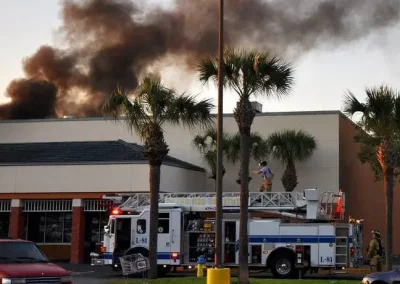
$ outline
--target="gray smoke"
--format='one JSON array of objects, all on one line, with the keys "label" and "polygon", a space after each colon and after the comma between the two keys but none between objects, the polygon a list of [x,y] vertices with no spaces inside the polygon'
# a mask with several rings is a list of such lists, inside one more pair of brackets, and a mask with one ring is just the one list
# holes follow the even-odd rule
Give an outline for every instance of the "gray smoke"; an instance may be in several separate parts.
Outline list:
[{"label": "gray smoke", "polygon": [[[218,41],[218,0],[175,0],[175,10],[166,11],[156,7],[145,11],[143,7],[131,0],[63,0],[62,5],[62,16],[63,24],[60,30],[68,48],[63,50],[50,46],[42,46],[32,55],[22,62],[26,78],[12,81],[8,90],[13,102],[0,106],[0,119],[18,119],[37,118],[68,114],[79,116],[100,116],[100,108],[105,94],[115,89],[117,84],[131,91],[138,85],[138,78],[147,66],[168,55],[184,56],[187,64],[194,67],[196,60],[205,53],[216,54]],[[254,47],[279,54],[290,53],[299,55],[321,45],[334,47],[361,39],[378,30],[399,23],[400,1],[392,0],[225,0],[225,36],[227,44],[235,46]],[[87,95],[83,98],[77,94],[82,92]],[[29,89],[44,86],[37,90]],[[35,111],[27,111],[35,107]]]}]

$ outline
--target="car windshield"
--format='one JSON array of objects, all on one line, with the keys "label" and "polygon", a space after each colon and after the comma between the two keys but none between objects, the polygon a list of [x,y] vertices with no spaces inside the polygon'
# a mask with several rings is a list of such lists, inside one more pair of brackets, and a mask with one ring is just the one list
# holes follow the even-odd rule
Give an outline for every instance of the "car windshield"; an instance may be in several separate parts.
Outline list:
[{"label": "car windshield", "polygon": [[0,263],[45,263],[49,262],[48,260],[38,247],[34,243],[24,242],[0,242]]}]

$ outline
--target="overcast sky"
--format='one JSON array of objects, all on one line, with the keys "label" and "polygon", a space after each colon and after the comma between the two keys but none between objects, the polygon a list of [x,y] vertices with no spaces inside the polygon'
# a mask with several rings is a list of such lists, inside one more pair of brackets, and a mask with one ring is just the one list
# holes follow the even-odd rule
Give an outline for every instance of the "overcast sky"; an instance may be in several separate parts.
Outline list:
[{"label": "overcast sky", "polygon": [[[296,84],[290,97],[279,102],[272,100],[266,101],[261,100],[263,111],[293,111],[316,110],[341,110],[343,93],[348,89],[355,92],[359,99],[364,99],[364,88],[384,83],[400,89],[400,56],[398,52],[400,41],[400,26],[394,26],[380,31],[352,44],[329,50],[317,49],[307,53],[293,62],[296,68]],[[45,44],[56,44],[56,30],[60,25],[60,6],[57,0],[0,0],[0,7],[0,63],[0,89],[1,101],[5,102],[5,93],[8,83],[15,78],[22,77],[21,61],[24,57],[33,54],[39,46]],[[188,81],[189,91],[199,93],[203,96],[216,97],[216,89],[212,87],[202,87],[191,77]],[[186,75],[184,69],[180,75],[166,71],[164,77],[167,83],[175,85]],[[236,98],[233,94],[227,92],[224,109],[225,112],[231,112],[235,104]]]}]

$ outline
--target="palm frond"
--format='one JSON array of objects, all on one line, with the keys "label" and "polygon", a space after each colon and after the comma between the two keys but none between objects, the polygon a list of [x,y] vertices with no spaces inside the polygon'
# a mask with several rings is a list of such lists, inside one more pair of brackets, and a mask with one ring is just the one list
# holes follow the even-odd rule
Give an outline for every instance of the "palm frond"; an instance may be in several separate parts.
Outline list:
[{"label": "palm frond", "polygon": [[344,94],[344,103],[343,112],[350,117],[354,115],[355,113],[360,112],[364,114],[367,114],[367,106],[359,101],[352,92],[348,91]]},{"label": "palm frond", "polygon": [[136,131],[139,135],[139,136],[143,137],[143,133],[142,131],[143,125],[150,121],[150,117],[146,113],[142,105],[137,98],[132,101],[129,99],[128,95],[119,88],[117,90],[107,95],[104,103],[102,109],[103,115],[113,117],[115,121],[125,121],[130,131]]},{"label": "palm frond", "polygon": [[284,131],[275,132],[269,135],[269,137],[267,138],[269,150],[274,158],[280,161],[284,164],[287,164],[293,161],[303,161],[309,159],[314,152],[317,148],[316,140],[313,136],[301,130],[282,130]]},{"label": "palm frond", "polygon": [[[251,150],[250,155],[251,153],[251,158],[255,160],[266,159],[269,154],[269,150],[268,146],[267,141],[263,139],[261,135],[256,132],[252,132],[250,136]],[[229,140],[227,144],[226,153],[226,157],[228,161],[234,164],[240,160],[241,156],[241,137],[240,133],[235,133],[228,138]]]},{"label": "palm frond", "polygon": [[180,124],[189,128],[190,129],[197,127],[208,128],[213,125],[213,121],[210,112],[214,106],[211,102],[211,99],[205,99],[197,101],[195,96],[188,95],[184,93],[173,100],[169,108],[166,118],[170,123],[176,124]]},{"label": "palm frond", "polygon": [[268,142],[258,133],[257,132],[253,132],[250,137],[251,145],[251,155],[254,160],[263,160],[268,158],[269,154]]},{"label": "palm frond", "polygon": [[[238,49],[227,47],[224,51],[224,86],[227,86],[236,92],[240,98],[248,99],[252,95],[263,95],[269,97],[273,95],[279,98],[283,96],[288,95],[294,82],[293,69],[291,65],[276,57],[271,56],[267,53],[260,53],[254,50]],[[201,82],[209,82],[211,78],[217,86],[218,79],[218,59],[210,56],[208,56],[201,61],[198,66],[199,78]]]},{"label": "palm frond", "polygon": [[[216,174],[217,152],[217,131],[215,127],[210,127],[204,131],[204,133],[196,135],[192,141],[193,146],[201,153],[203,159],[209,167],[214,176]],[[223,132],[223,149],[225,155],[229,146],[229,135]]]},{"label": "palm frond", "polygon": [[199,81],[203,83],[204,84],[208,83],[211,79],[216,85],[218,81],[218,59],[209,55],[206,56],[206,57],[202,59],[198,62],[197,67]]},{"label": "palm frond", "polygon": [[285,62],[281,59],[275,56],[271,56],[267,53],[258,54],[254,64],[257,72],[256,73],[259,80],[259,86],[258,90],[255,90],[255,95],[261,94],[269,96],[273,95],[280,98],[289,94],[291,90],[294,83],[294,69],[290,63]]},{"label": "palm frond", "polygon": [[209,167],[212,173],[214,174],[216,173],[217,161],[217,155],[216,151],[206,151],[208,152],[204,153],[203,158],[206,163]]},{"label": "palm frond", "polygon": [[165,117],[169,110],[175,99],[176,94],[174,90],[167,88],[162,84],[161,79],[158,75],[148,74],[143,80],[141,84],[135,89],[136,101],[142,106],[144,110],[148,115],[152,117],[153,122],[160,124],[160,125],[164,123]]}]

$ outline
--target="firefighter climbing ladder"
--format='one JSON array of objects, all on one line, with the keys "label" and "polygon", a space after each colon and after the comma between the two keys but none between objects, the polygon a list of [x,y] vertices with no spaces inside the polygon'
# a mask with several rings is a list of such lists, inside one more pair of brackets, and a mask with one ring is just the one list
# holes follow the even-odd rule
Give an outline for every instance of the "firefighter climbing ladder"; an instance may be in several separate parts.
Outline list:
[{"label": "firefighter climbing ladder", "polygon": [[[306,198],[304,193],[300,192],[263,192],[261,193],[250,193],[248,205],[250,211],[287,211],[306,212],[308,204],[310,204]],[[216,197],[216,193],[160,193],[159,198],[159,206],[178,206],[185,207],[188,211],[196,212],[215,211]],[[344,194],[335,192],[324,192],[320,194],[318,190],[318,200],[316,200],[318,207],[318,217],[325,216],[325,219],[335,219],[333,217],[338,203],[340,203]],[[140,211],[150,206],[150,193],[134,193],[125,196],[128,197],[118,208],[123,211]],[[223,210],[240,210],[240,193],[236,192],[225,192],[223,195]]]}]

